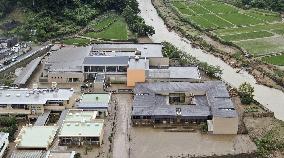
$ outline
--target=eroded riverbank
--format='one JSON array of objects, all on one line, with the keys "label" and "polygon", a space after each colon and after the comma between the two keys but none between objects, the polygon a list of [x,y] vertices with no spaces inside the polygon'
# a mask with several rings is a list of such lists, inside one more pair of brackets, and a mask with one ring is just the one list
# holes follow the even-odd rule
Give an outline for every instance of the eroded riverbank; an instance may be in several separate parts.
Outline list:
[{"label": "eroded riverbank", "polygon": [[284,104],[284,94],[282,91],[267,87],[262,85],[256,84],[256,81],[252,75],[245,71],[243,71],[240,73],[236,73],[236,69],[233,68],[220,59],[210,54],[204,53],[201,49],[197,49],[192,47],[191,42],[186,39],[181,37],[173,31],[169,31],[163,21],[159,16],[157,12],[151,2],[151,0],[138,0],[139,3],[139,7],[141,11],[141,15],[144,19],[147,24],[152,26],[155,28],[156,34],[150,37],[154,42],[159,42],[166,41],[171,43],[180,49],[190,54],[195,57],[200,61],[207,62],[212,65],[219,66],[223,69],[222,79],[233,87],[237,87],[244,82],[250,83],[255,89],[254,98],[263,105],[275,113],[275,117],[281,120],[284,120],[284,106],[281,104]]}]

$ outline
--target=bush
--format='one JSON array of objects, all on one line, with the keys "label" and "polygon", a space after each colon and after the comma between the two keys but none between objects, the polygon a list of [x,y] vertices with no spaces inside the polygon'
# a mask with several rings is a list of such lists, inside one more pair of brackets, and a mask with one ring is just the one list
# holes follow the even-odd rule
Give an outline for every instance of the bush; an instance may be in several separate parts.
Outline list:
[{"label": "bush", "polygon": [[242,105],[243,104],[251,104],[254,100],[253,98],[254,94],[253,96],[254,89],[250,84],[245,82],[246,83],[241,84],[238,90],[239,92],[240,97]]}]

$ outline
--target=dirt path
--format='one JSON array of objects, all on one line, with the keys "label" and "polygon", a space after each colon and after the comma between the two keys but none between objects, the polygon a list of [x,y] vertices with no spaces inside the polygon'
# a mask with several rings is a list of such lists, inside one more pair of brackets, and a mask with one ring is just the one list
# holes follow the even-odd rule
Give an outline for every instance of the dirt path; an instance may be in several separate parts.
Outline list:
[{"label": "dirt path", "polygon": [[114,138],[113,147],[113,158],[128,158],[129,156],[129,150],[130,146],[129,137],[129,128],[131,127],[130,123],[131,103],[131,95],[125,94],[116,94],[115,97],[116,97],[118,102],[117,109],[116,130]]}]

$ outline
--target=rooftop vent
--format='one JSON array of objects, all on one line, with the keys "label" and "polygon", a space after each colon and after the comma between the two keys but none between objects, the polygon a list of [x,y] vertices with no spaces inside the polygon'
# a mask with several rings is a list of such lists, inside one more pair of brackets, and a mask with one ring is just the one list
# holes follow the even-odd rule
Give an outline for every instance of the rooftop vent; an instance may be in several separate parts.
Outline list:
[{"label": "rooftop vent", "polygon": [[135,61],[138,61],[139,60],[139,56],[135,56]]}]

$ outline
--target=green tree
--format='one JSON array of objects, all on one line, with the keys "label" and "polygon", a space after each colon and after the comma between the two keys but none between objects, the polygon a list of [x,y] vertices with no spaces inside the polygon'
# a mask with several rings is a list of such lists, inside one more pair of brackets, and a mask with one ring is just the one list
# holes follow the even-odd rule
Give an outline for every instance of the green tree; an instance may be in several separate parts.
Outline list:
[{"label": "green tree", "polygon": [[242,84],[238,87],[240,88],[238,89],[242,105],[243,104],[251,104],[253,102],[253,98],[254,88],[248,83],[246,82]]}]

